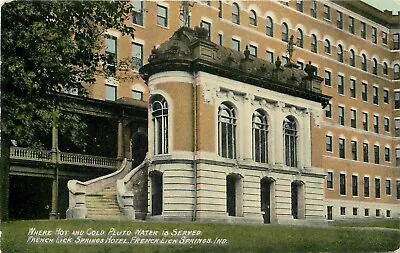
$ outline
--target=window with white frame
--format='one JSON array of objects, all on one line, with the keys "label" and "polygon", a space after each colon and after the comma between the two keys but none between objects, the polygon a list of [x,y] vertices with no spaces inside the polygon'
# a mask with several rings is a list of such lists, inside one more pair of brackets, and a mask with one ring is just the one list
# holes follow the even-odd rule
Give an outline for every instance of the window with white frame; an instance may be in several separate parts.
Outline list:
[{"label": "window with white frame", "polygon": [[369,127],[367,126],[369,126],[368,119],[368,114],[367,112],[363,112],[363,129],[364,131],[368,131]]},{"label": "window with white frame", "polygon": [[330,6],[326,5],[324,5],[324,17],[326,20],[330,20],[331,19]]},{"label": "window with white frame", "polygon": [[390,162],[391,160],[391,152],[390,147],[385,147],[385,162]]},{"label": "window with white frame", "polygon": [[107,35],[106,38],[106,47],[105,51],[106,65],[106,69],[111,73],[115,73],[117,67],[118,55],[118,42],[117,44],[118,39],[117,37],[109,35]]},{"label": "window with white frame", "polygon": [[142,0],[135,0],[132,2],[133,6],[133,23],[139,25],[143,26],[144,24],[144,1]]},{"label": "window with white frame", "polygon": [[381,198],[381,189],[380,189],[381,187],[380,178],[375,178],[375,198]]},{"label": "window with white frame", "polygon": [[158,12],[157,13],[157,24],[164,27],[168,27],[168,8],[164,6],[160,5],[157,5]]},{"label": "window with white frame", "polygon": [[329,189],[333,189],[334,187],[334,181],[333,172],[328,172],[327,175],[327,188]]},{"label": "window with white frame", "polygon": [[324,50],[325,48],[325,53],[330,54],[331,54],[331,45],[329,40],[327,39],[325,39],[325,43]]},{"label": "window with white frame", "polygon": [[219,146],[218,152],[220,156],[227,158],[236,158],[236,114],[233,106],[228,103],[223,103],[219,106],[218,113],[218,138]]},{"label": "window with white frame", "polygon": [[362,54],[362,69],[363,71],[367,71],[368,70],[367,63],[367,58],[365,54]]},{"label": "window with white frame", "polygon": [[351,127],[353,128],[357,128],[357,111],[355,109],[351,109]]},{"label": "window with white frame", "polygon": [[343,29],[343,13],[339,11],[337,11],[337,26],[339,29]]},{"label": "window with white frame", "polygon": [[363,39],[367,38],[366,37],[366,23],[362,22],[360,22],[361,26],[360,34]]},{"label": "window with white frame", "polygon": [[233,3],[232,6],[232,22],[235,24],[240,24],[240,9],[238,4],[237,3]]},{"label": "window with white frame", "polygon": [[272,63],[274,62],[274,53],[271,51],[266,51],[267,58],[266,56],[267,60],[268,61]]},{"label": "window with white frame", "polygon": [[315,18],[317,18],[317,2],[316,0],[312,0],[311,5],[311,10],[310,8],[311,12],[311,16]]},{"label": "window with white frame", "polygon": [[350,79],[350,95],[352,98],[356,98],[357,97],[356,84],[356,80],[354,79]]},{"label": "window with white frame", "polygon": [[349,62],[352,67],[355,67],[356,65],[356,58],[355,51],[352,49],[350,49],[350,51]]},{"label": "window with white frame", "polygon": [[298,129],[297,122],[295,118],[291,116],[289,116],[284,119],[283,126],[284,140],[284,144],[285,164],[290,167],[297,167],[297,147]]},{"label": "window with white frame", "polygon": [[132,69],[138,71],[143,65],[143,45],[135,42],[133,42],[132,45]]},{"label": "window with white frame", "polygon": [[355,140],[351,141],[351,148],[352,160],[357,161],[358,159],[358,148],[357,141],[353,141]]},{"label": "window with white frame", "polygon": [[337,60],[342,63],[344,62],[344,51],[343,46],[339,44],[337,50],[337,58],[338,58]]},{"label": "window with white frame", "polygon": [[144,97],[143,91],[133,89],[132,92],[132,97],[133,99],[143,101]]},{"label": "window with white frame", "polygon": [[342,195],[346,195],[346,174],[342,174],[341,172],[340,177],[340,194]]},{"label": "window with white frame", "polygon": [[105,86],[105,99],[111,101],[116,101],[117,95],[117,86],[110,84],[106,83]]},{"label": "window with white frame", "polygon": [[289,32],[288,25],[286,23],[282,23],[282,41],[288,42],[289,40]]},{"label": "window with white frame", "polygon": [[385,132],[390,132],[390,119],[387,117],[385,117],[384,120],[384,126]]},{"label": "window with white frame", "polygon": [[332,85],[331,75],[331,71],[327,70],[325,70],[325,85],[330,86]]},{"label": "window with white frame", "polygon": [[255,11],[253,10],[251,10],[249,14],[249,23],[250,25],[257,26],[257,15]]},{"label": "window with white frame", "polygon": [[266,35],[271,36],[269,37],[273,37],[274,35],[274,24],[272,19],[269,15],[266,19]]},{"label": "window with white frame", "polygon": [[239,40],[232,38],[232,49],[240,52],[240,40]]},{"label": "window with white frame", "polygon": [[258,53],[258,49],[257,46],[253,45],[250,45],[249,47],[250,55],[253,55],[251,56],[257,57]]},{"label": "window with white frame", "polygon": [[325,110],[325,117],[328,118],[332,118],[332,104],[328,104]]},{"label": "window with white frame", "polygon": [[388,45],[388,34],[386,32],[382,32],[382,44],[387,45]]},{"label": "window with white frame", "polygon": [[352,175],[352,196],[358,196],[358,176],[356,175]]},{"label": "window with white frame", "polygon": [[376,75],[378,74],[378,63],[376,58],[374,58],[372,59],[373,63],[372,72],[375,76]]},{"label": "window with white frame", "polygon": [[201,27],[207,30],[208,34],[207,32],[207,36],[206,38],[207,40],[211,40],[211,23],[207,22],[203,20],[202,20],[200,24]]},{"label": "window with white frame", "polygon": [[297,30],[297,46],[303,48],[303,43],[304,45],[303,40],[303,32],[299,27]]},{"label": "window with white frame", "polygon": [[311,37],[311,51],[315,53],[317,53],[318,49],[318,42],[317,38],[315,34],[312,34]]},{"label": "window with white frame", "polygon": [[389,104],[389,99],[390,101],[389,96],[389,90],[385,89],[384,90],[384,94],[383,95],[384,99],[384,103]]},{"label": "window with white frame", "polygon": [[328,135],[326,135],[326,151],[331,152],[333,151],[333,140],[332,136]]},{"label": "window with white frame", "polygon": [[349,29],[350,33],[355,34],[355,21],[354,17],[349,16]]},{"label": "window with white frame", "polygon": [[373,86],[373,104],[378,105],[379,105],[379,87],[375,86]]},{"label": "window with white frame", "polygon": [[370,178],[368,177],[364,177],[364,197],[369,197],[370,195]]},{"label": "window with white frame", "polygon": [[368,102],[368,84],[363,82],[362,85],[362,100],[366,102]]},{"label": "window with white frame", "polygon": [[343,138],[339,138],[339,158],[344,158],[342,159],[346,158],[346,154],[345,139]]},{"label": "window with white frame", "polygon": [[374,119],[373,123],[374,131],[375,133],[379,133],[379,117],[378,115],[374,115],[373,117]]},{"label": "window with white frame", "polygon": [[344,76],[340,75],[338,75],[338,94],[343,95],[344,95],[345,87],[345,83]]},{"label": "window with white frame", "polygon": [[345,108],[342,106],[338,106],[338,111],[339,111],[338,115],[339,119],[339,124],[343,126],[345,125]]},{"label": "window with white frame", "polygon": [[374,145],[374,163],[376,164],[380,164],[380,147],[378,145]]},{"label": "window with white frame", "polygon": [[154,142],[154,155],[163,154],[168,154],[168,133],[169,129],[168,122],[168,104],[166,100],[163,96],[157,94],[152,96],[150,100],[151,104],[151,109],[152,121],[154,129],[153,128]]},{"label": "window with white frame", "polygon": [[363,161],[365,162],[369,162],[369,144],[367,143],[363,143]]},{"label": "window with white frame", "polygon": [[371,38],[373,43],[376,44],[377,42],[377,28],[373,27],[372,28],[372,37]]},{"label": "window with white frame", "polygon": [[253,157],[254,161],[263,163],[267,163],[268,161],[268,120],[267,116],[265,112],[261,110],[258,110],[253,113],[252,124],[253,153]]}]

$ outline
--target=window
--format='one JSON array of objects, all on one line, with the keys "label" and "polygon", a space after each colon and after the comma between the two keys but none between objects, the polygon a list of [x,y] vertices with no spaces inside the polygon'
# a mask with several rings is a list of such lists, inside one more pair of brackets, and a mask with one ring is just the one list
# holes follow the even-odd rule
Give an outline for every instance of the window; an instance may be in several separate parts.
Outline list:
[{"label": "window", "polygon": [[152,123],[154,128],[153,132],[154,138],[154,155],[163,154],[168,154],[168,104],[164,97],[158,94],[152,96],[150,100],[151,102]]},{"label": "window", "polygon": [[345,215],[346,213],[346,208],[344,207],[340,207],[340,213],[341,215]]},{"label": "window", "polygon": [[318,49],[318,42],[317,38],[315,34],[312,34],[311,39],[311,50],[312,52],[317,53]]},{"label": "window", "polygon": [[236,158],[236,116],[234,108],[229,104],[223,103],[219,106],[218,115],[218,127],[219,151],[219,155],[226,158]]},{"label": "window", "polygon": [[105,87],[105,99],[111,101],[115,101],[117,97],[117,86],[106,84]]},{"label": "window", "polygon": [[364,197],[369,197],[370,195],[370,184],[369,177],[364,177]]},{"label": "window", "polygon": [[168,27],[168,8],[160,5],[157,5],[158,10],[157,19],[157,24],[164,27]]},{"label": "window", "polygon": [[337,54],[338,58],[338,61],[342,63],[344,62],[344,53],[342,45],[339,44],[338,46],[338,50]]},{"label": "window", "polygon": [[325,41],[325,45],[324,50],[325,48],[325,53],[330,54],[331,54],[331,47],[330,42],[327,38]]},{"label": "window", "polygon": [[400,137],[400,119],[396,118],[395,121],[395,137]]},{"label": "window", "polygon": [[333,172],[328,172],[327,175],[327,187],[328,189],[332,189],[334,188],[333,185],[333,180],[334,180],[333,176]]},{"label": "window", "polygon": [[366,208],[364,210],[364,214],[367,218],[369,215],[369,210],[370,209]]},{"label": "window", "polygon": [[340,75],[338,75],[338,94],[344,95],[345,86],[344,81],[344,76]]},{"label": "window", "polygon": [[400,109],[400,91],[395,91],[394,93],[395,105],[395,109]]},{"label": "window", "polygon": [[300,61],[297,61],[296,64],[298,65],[298,69],[299,69],[303,70],[304,68],[304,63]]},{"label": "window", "polygon": [[388,34],[386,32],[382,32],[382,43],[385,45],[389,44],[388,43]]},{"label": "window", "polygon": [[273,37],[274,35],[273,36],[274,31],[274,27],[272,18],[268,16],[266,19],[266,34],[269,36]]},{"label": "window", "polygon": [[136,90],[132,90],[132,97],[133,99],[143,101],[144,95],[143,97],[143,92],[141,91]]},{"label": "window", "polygon": [[331,152],[333,151],[333,149],[332,136],[326,135],[326,151]]},{"label": "window", "polygon": [[311,4],[311,15],[312,17],[317,18],[317,1],[315,0],[313,0]]},{"label": "window", "polygon": [[353,215],[356,216],[358,215],[358,208],[355,208],[354,206],[353,211]]},{"label": "window", "polygon": [[384,89],[384,103],[388,104],[389,102],[389,90]]},{"label": "window", "polygon": [[362,69],[363,71],[367,71],[367,59],[365,54],[362,54]]},{"label": "window", "polygon": [[289,116],[284,119],[283,126],[284,138],[285,158],[285,162],[287,166],[292,167],[296,167],[297,165],[297,123],[296,121],[293,117]]},{"label": "window", "polygon": [[373,27],[372,28],[372,37],[371,38],[373,43],[376,44],[377,42],[377,28]]},{"label": "window", "polygon": [[330,86],[331,86],[331,72],[327,70],[325,70],[325,85]]},{"label": "window", "polygon": [[361,24],[361,31],[360,29],[361,33],[362,34],[360,34],[363,39],[367,38],[366,37],[366,23],[362,22],[360,22]]},{"label": "window", "polygon": [[353,49],[350,49],[350,56],[349,61],[351,66],[355,67],[356,66],[356,62],[355,53]]},{"label": "window", "polygon": [[202,20],[200,24],[200,26],[208,31],[206,39],[210,41],[211,39],[211,23],[207,22]]},{"label": "window", "polygon": [[385,117],[384,120],[384,128],[386,132],[390,132],[390,119]]},{"label": "window", "polygon": [[286,56],[282,56],[282,61],[284,64],[285,65],[289,63],[289,58]]},{"label": "window", "polygon": [[240,53],[240,41],[235,39],[232,39],[232,46],[233,50],[239,51]]},{"label": "window", "polygon": [[373,69],[372,73],[375,75],[379,74],[378,73],[378,64],[376,59],[374,57],[373,60],[373,66],[372,71]]},{"label": "window", "polygon": [[141,0],[136,0],[134,1],[133,2],[133,23],[139,25],[143,26],[144,24],[144,10],[143,1]]},{"label": "window", "polygon": [[233,3],[232,8],[232,22],[235,24],[240,24],[240,12],[239,5],[237,3]]},{"label": "window", "polygon": [[366,102],[368,102],[368,84],[366,83],[362,83],[362,100]]},{"label": "window", "polygon": [[380,190],[380,180],[379,178],[375,178],[375,198],[379,198],[381,197]]},{"label": "window", "polygon": [[352,156],[352,160],[357,161],[358,159],[357,145],[357,141],[351,141],[351,148]]},{"label": "window", "polygon": [[250,45],[249,49],[250,53],[250,55],[253,55],[251,56],[257,57],[258,51],[257,47],[253,45]]},{"label": "window", "polygon": [[106,67],[107,71],[112,72],[110,73],[115,73],[117,67],[118,55],[117,56],[118,50],[117,37],[116,37],[108,35],[106,37],[106,47],[105,51],[106,63],[107,61]]},{"label": "window", "polygon": [[355,34],[355,20],[354,18],[350,16],[349,19],[349,29],[350,33]]},{"label": "window", "polygon": [[385,148],[385,162],[388,162],[389,164],[390,160],[390,148],[386,147]]},{"label": "window", "polygon": [[223,17],[223,4],[221,0],[219,0],[218,3],[218,8],[219,12],[218,13],[218,17],[221,18]]},{"label": "window", "polygon": [[326,108],[325,115],[327,118],[332,118],[332,105],[330,104],[328,104]]},{"label": "window", "polygon": [[340,194],[342,195],[346,195],[346,175],[344,174],[340,174]]},{"label": "window", "polygon": [[380,215],[380,209],[376,209],[376,217],[379,217]]},{"label": "window", "polygon": [[297,0],[296,3],[296,7],[297,11],[303,12],[304,11],[303,0]]},{"label": "window", "polygon": [[377,86],[373,86],[373,104],[378,105],[379,103],[379,91]]},{"label": "window", "polygon": [[391,195],[391,180],[387,179],[386,182],[386,188],[385,186],[386,190],[386,195]]},{"label": "window", "polygon": [[271,62],[272,64],[274,61],[274,53],[270,51],[268,51],[266,52],[267,56],[267,61]]},{"label": "window", "polygon": [[303,33],[301,29],[299,29],[301,28],[297,29],[297,46],[303,48]]},{"label": "window", "polygon": [[352,109],[351,110],[351,126],[352,128],[356,128],[357,126],[357,114],[356,110]]},{"label": "window", "polygon": [[388,66],[386,62],[383,62],[382,71],[384,75],[388,75]]},{"label": "window", "polygon": [[338,107],[339,113],[339,124],[343,126],[345,125],[345,108],[341,106]]},{"label": "window", "polygon": [[283,23],[282,26],[282,41],[288,42],[289,39],[288,26],[286,23]]},{"label": "window", "polygon": [[339,157],[341,158],[345,158],[346,154],[345,156],[345,139],[341,138],[339,138]]},{"label": "window", "polygon": [[358,196],[358,176],[354,175],[352,175],[352,196]]},{"label": "window", "polygon": [[368,114],[367,112],[363,112],[363,129],[364,131],[368,131],[369,127],[368,126]]},{"label": "window", "polygon": [[400,66],[399,64],[395,64],[394,67],[394,79],[396,80],[400,80]]},{"label": "window", "polygon": [[379,133],[379,116],[377,115],[372,116],[374,117],[374,124],[373,122],[374,126],[374,131],[375,133]]},{"label": "window", "polygon": [[339,11],[337,11],[337,26],[339,29],[343,29],[343,13]]},{"label": "window", "polygon": [[257,26],[257,16],[255,11],[253,10],[251,10],[249,16],[249,24],[255,26]]},{"label": "window", "polygon": [[374,163],[376,164],[380,164],[380,147],[378,145],[374,145]]},{"label": "window", "polygon": [[388,210],[386,212],[386,217],[389,218],[391,217],[391,212],[392,211]]},{"label": "window", "polygon": [[365,162],[369,162],[369,144],[367,143],[363,143],[363,161]]},{"label": "window", "polygon": [[220,46],[224,45],[223,44],[223,34],[220,34],[219,32],[218,37],[218,41]]},{"label": "window", "polygon": [[211,1],[207,1],[203,0],[201,1],[209,6],[211,6]]},{"label": "window", "polygon": [[325,5],[324,6],[324,19],[329,20],[331,19],[330,8],[329,6]]},{"label": "window", "polygon": [[138,71],[143,65],[143,45],[136,43],[132,43],[132,56],[133,54],[132,63],[132,69]]},{"label": "window", "polygon": [[267,163],[268,161],[268,123],[267,116],[262,110],[258,110],[254,112],[252,121],[253,151],[253,157],[254,161],[263,163]]},{"label": "window", "polygon": [[396,33],[398,34],[393,34],[393,49],[395,50],[399,50],[400,48],[400,33]]},{"label": "window", "polygon": [[350,79],[350,95],[352,98],[356,98],[356,80],[352,79]]},{"label": "window", "polygon": [[396,185],[397,191],[396,198],[399,199],[400,199],[400,181],[396,181]]}]

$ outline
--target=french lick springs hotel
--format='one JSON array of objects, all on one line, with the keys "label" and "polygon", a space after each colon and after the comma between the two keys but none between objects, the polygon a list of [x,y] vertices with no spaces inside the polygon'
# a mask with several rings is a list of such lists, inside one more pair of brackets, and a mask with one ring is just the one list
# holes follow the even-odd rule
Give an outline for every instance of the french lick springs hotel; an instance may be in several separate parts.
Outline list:
[{"label": "french lick springs hotel", "polygon": [[[66,213],[68,219],[98,219],[105,218],[158,220],[217,221],[237,223],[320,224],[333,220],[400,217],[400,17],[390,11],[380,11],[361,1],[133,1],[135,9],[130,21],[135,28],[135,40],[112,30],[108,31],[104,44],[106,53],[118,59],[133,57],[131,74],[141,77],[136,79],[98,78],[96,84],[87,88],[93,104],[80,107],[100,112],[99,116],[111,118],[114,144],[107,147],[115,150],[115,157],[100,171],[80,177],[87,167],[100,167],[94,162],[88,165],[82,160],[47,161],[59,167],[57,175],[49,171],[50,204],[52,213]],[[136,151],[139,128],[147,129],[147,156],[141,164],[130,159]],[[26,159],[12,150],[11,177],[34,176],[22,174],[21,160]],[[75,174],[68,174],[67,166],[76,168]],[[68,93],[68,99],[80,99]],[[67,157],[60,148],[60,157]]]}]

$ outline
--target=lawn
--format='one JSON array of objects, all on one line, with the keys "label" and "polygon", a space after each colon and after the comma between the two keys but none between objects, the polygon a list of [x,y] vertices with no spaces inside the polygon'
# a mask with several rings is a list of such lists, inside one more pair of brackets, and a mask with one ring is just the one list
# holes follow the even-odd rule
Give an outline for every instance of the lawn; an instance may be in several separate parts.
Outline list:
[{"label": "lawn", "polygon": [[[376,230],[368,229],[333,227],[307,227],[262,225],[258,226],[242,225],[194,223],[163,223],[116,221],[74,221],[60,220],[58,221],[15,221],[0,224],[2,233],[0,245],[1,253],[24,252],[51,253],[55,252],[66,253],[86,252],[91,253],[97,252],[112,253],[156,253],[167,252],[172,253],[193,252],[197,253],[228,252],[240,253],[293,252],[384,252],[393,251],[400,247],[400,230],[390,229],[382,229]],[[68,230],[68,235],[59,236],[58,241],[62,239],[64,243],[56,243],[57,237],[55,233],[57,229]],[[32,228],[50,231],[51,235],[33,235]],[[27,240],[46,240],[54,239],[43,244],[27,243]],[[116,244],[110,244],[105,242],[111,235]],[[139,239],[148,239],[146,244],[139,244],[147,241],[139,241]],[[183,235],[184,231],[191,231],[191,234]],[[82,238],[89,239],[93,242],[83,241]],[[161,234],[168,230],[168,235]],[[211,244],[206,243],[209,237]],[[177,235],[179,230],[181,230],[181,235]],[[80,238],[79,232],[84,233]],[[28,236],[30,230],[32,238]],[[217,236],[223,240],[216,240]],[[90,244],[76,244],[85,242]],[[141,234],[135,234],[140,230]],[[73,230],[77,233],[72,235]]]},{"label": "lawn", "polygon": [[366,221],[354,222],[350,222],[338,223],[334,224],[334,226],[341,227],[374,227],[385,228],[400,229],[400,219],[383,219],[379,220]]}]

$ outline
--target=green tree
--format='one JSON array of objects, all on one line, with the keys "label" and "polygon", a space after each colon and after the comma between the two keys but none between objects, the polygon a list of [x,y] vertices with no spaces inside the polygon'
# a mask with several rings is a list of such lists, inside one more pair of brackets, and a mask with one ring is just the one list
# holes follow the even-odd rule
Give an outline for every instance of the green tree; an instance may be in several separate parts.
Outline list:
[{"label": "green tree", "polygon": [[124,35],[129,35],[133,37],[134,29],[127,24],[126,20],[132,16],[133,7],[129,1],[13,1],[3,5],[1,9],[1,83],[2,87],[1,98],[2,115],[1,122],[2,131],[12,139],[16,139],[21,146],[39,147],[44,148],[51,137],[51,130],[55,117],[61,132],[68,135],[78,145],[84,145],[82,136],[85,126],[79,115],[69,114],[63,111],[59,94],[71,89],[77,89],[80,96],[87,96],[82,84],[95,82],[95,77],[102,63],[106,62],[106,56],[101,51],[106,30],[112,28],[119,30]]}]

